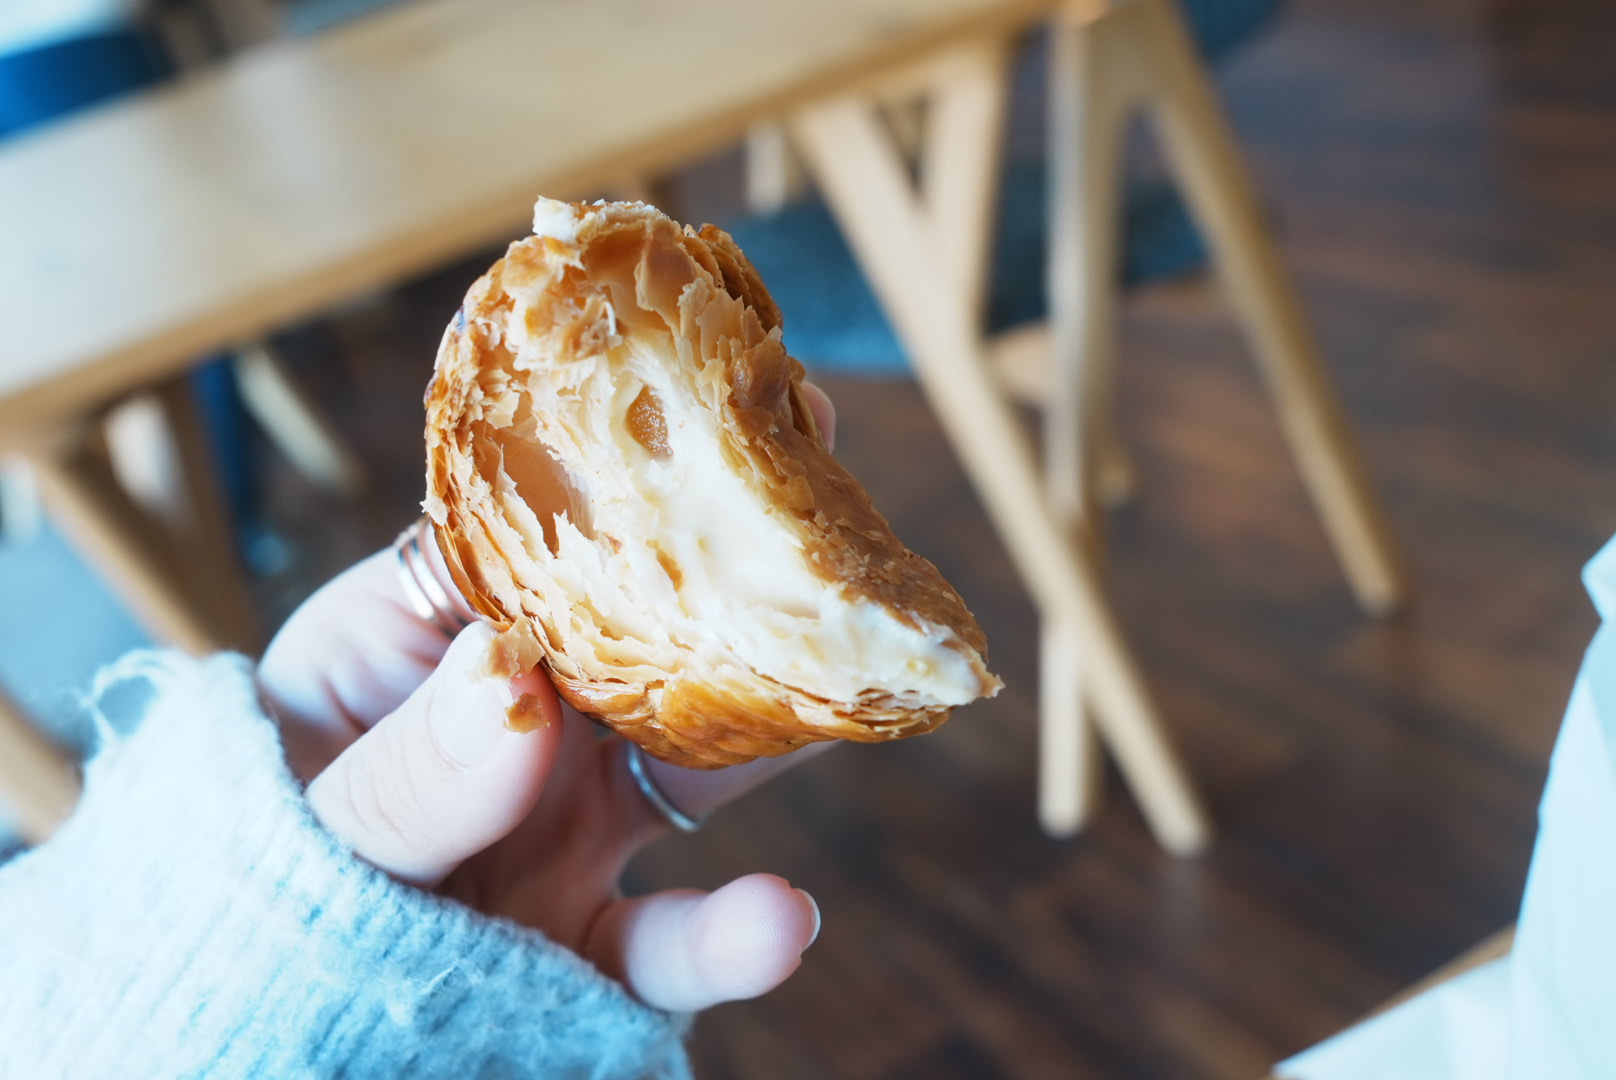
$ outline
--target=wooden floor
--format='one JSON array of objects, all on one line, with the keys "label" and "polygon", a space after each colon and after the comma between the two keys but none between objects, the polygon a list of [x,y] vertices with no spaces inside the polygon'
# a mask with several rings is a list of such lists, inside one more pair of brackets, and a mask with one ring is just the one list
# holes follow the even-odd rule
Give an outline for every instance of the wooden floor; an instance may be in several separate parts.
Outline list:
[{"label": "wooden floor", "polygon": [[[708,1080],[1031,1078],[1246,1078],[1327,1035],[1513,918],[1534,837],[1534,809],[1560,712],[1595,617],[1579,586],[1578,568],[1616,528],[1616,79],[1608,59],[1616,21],[1601,3],[1548,0],[1404,3],[1306,2],[1230,71],[1226,87],[1402,540],[1416,589],[1410,612],[1377,624],[1356,612],[1290,465],[1240,344],[1204,283],[1161,288],[1135,297],[1127,314],[1123,411],[1145,484],[1115,524],[1114,594],[1164,709],[1217,816],[1218,840],[1204,859],[1175,862],[1154,848],[1128,798],[1114,785],[1096,828],[1072,843],[1046,840],[1033,824],[1035,642],[1031,608],[915,388],[907,383],[828,382],[841,410],[842,456],[904,535],[957,583],[985,625],[1006,690],[928,738],[886,748],[841,749],[759,793],[694,837],[666,841],[636,865],[635,886],[713,885],[741,872],[770,869],[815,892],[825,912],[824,934],[788,987],[762,1001],[716,1009],[698,1024],[693,1047]],[[419,497],[419,397],[442,324],[478,267],[474,260],[300,338],[297,354],[372,463],[379,482],[357,512],[272,478],[279,522],[310,546],[267,602],[283,611],[302,586],[389,539]]]}]

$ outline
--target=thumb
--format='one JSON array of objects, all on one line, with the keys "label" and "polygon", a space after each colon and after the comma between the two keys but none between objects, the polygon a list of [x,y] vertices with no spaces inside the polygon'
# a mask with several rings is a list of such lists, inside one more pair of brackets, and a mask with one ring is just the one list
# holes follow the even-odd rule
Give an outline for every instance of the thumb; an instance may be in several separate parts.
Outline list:
[{"label": "thumb", "polygon": [[433,673],[396,710],[355,741],[309,784],[306,795],[315,817],[363,859],[402,880],[427,887],[435,885],[465,859],[505,836],[527,815],[541,794],[560,743],[560,708],[552,686],[540,679],[523,679],[523,715],[538,723],[526,734],[511,729],[506,720],[516,699],[510,681],[487,673],[492,630],[478,622],[460,632]]},{"label": "thumb", "polygon": [[776,987],[798,968],[802,955],[818,936],[820,921],[818,906],[810,895],[773,874],[753,874],[738,879],[709,894],[691,890],[671,890],[609,904],[593,926],[582,952],[604,972],[624,982],[645,1004],[671,1011],[696,1011],[719,1003],[756,997]]}]

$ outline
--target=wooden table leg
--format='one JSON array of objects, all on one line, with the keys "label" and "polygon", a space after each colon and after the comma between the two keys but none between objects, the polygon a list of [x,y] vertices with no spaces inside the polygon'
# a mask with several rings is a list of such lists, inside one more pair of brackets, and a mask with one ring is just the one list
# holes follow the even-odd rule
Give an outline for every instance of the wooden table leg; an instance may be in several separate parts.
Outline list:
[{"label": "wooden table leg", "polygon": [[223,640],[235,648],[254,653],[262,645],[256,614],[237,547],[230,511],[224,500],[215,463],[216,452],[206,433],[189,377],[179,377],[160,385],[154,392],[176,459],[173,500],[177,513],[171,529],[171,540],[183,552],[185,577],[192,594],[209,608]]},{"label": "wooden table leg", "polygon": [[1045,616],[1040,623],[1039,742],[1038,816],[1045,831],[1055,837],[1073,836],[1086,826],[1100,805],[1103,786],[1102,760],[1094,726],[1086,713],[1081,666],[1086,644],[1078,630],[1067,620]]},{"label": "wooden table leg", "polygon": [[754,214],[764,215],[778,212],[800,195],[805,184],[800,167],[787,140],[785,129],[777,123],[761,123],[749,132],[745,146],[744,183],[747,208]]},{"label": "wooden table leg", "polygon": [[1282,427],[1360,604],[1373,614],[1391,611],[1402,601],[1405,590],[1389,529],[1376,504],[1358,448],[1332,388],[1291,279],[1268,230],[1229,125],[1180,19],[1168,0],[1128,0],[1103,16],[1118,53],[1144,80],[1149,105],[1159,123],[1167,157],[1212,248],[1216,267],[1238,316],[1245,327],[1276,404]]},{"label": "wooden table leg", "polygon": [[[1086,22],[1056,17],[1051,24],[1048,98],[1049,242],[1046,284],[1049,315],[1048,393],[1043,401],[1046,487],[1053,514],[1088,541],[1097,564],[1105,561],[1106,524],[1103,512],[1101,464],[1117,439],[1114,399],[1118,314],[1122,300],[1118,274],[1122,249],[1120,213],[1123,140],[1133,102],[1134,82]],[[1082,705],[1080,652],[1059,653],[1079,644],[1064,624],[1046,619],[1043,631],[1040,704],[1045,745],[1041,758],[1044,823],[1051,832],[1075,831],[1097,801],[1103,775],[1094,760],[1093,739]]]},{"label": "wooden table leg", "polygon": [[313,482],[338,493],[352,495],[363,489],[366,477],[364,466],[306,391],[301,387],[267,343],[260,341],[242,345],[233,356],[232,366],[244,406],[294,467]]},{"label": "wooden table leg", "polygon": [[1049,251],[1047,276],[1051,361],[1049,391],[1045,407],[1045,465],[1051,501],[1058,516],[1087,521],[1097,534],[1102,531],[1097,509],[1099,450],[1103,435],[1113,434],[1118,311],[1122,301],[1118,277],[1122,248],[1120,212],[1123,139],[1133,100],[1133,79],[1091,27],[1058,18],[1052,23],[1049,66]]},{"label": "wooden table leg", "polygon": [[[1099,728],[1161,844],[1177,854],[1198,851],[1207,840],[1208,826],[1187,777],[1163,731],[1117,623],[1101,593],[1093,566],[1048,507],[1033,454],[1013,413],[989,373],[964,274],[938,230],[954,223],[939,223],[910,185],[903,159],[886,136],[871,98],[848,94],[802,109],[791,118],[789,129],[916,366],[922,386],[1044,616],[1069,624],[1083,647],[1085,675]],[[944,135],[970,144],[949,158],[994,171],[997,117],[992,130],[957,127]],[[974,78],[1002,80],[1003,51],[996,46],[977,54]],[[961,185],[991,194],[992,183]]]},{"label": "wooden table leg", "polygon": [[52,444],[31,447],[22,451],[35,469],[43,500],[53,521],[157,640],[200,654],[224,648],[254,648],[257,642],[241,627],[224,624],[206,593],[209,575],[200,575],[168,528],[130,495],[114,473],[109,452],[98,432],[83,429]]},{"label": "wooden table leg", "polygon": [[76,767],[68,755],[39,733],[10,698],[0,692],[0,804],[24,841],[31,845],[41,843],[70,813],[78,798],[80,783]]}]

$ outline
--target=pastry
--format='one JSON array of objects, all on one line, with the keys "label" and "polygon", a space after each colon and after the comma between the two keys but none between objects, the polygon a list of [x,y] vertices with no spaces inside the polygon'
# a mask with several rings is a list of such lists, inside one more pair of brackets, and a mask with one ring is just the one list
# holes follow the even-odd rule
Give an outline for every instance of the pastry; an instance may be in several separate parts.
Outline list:
[{"label": "pastry", "polygon": [[906,549],[825,447],[802,390],[803,368],[783,347],[780,313],[751,264],[722,230],[682,228],[660,211],[639,203],[570,204],[543,199],[535,207],[534,229],[474,284],[446,331],[427,396],[428,512],[450,573],[471,606],[496,627],[496,668],[507,676],[542,667],[566,701],[666,762],[717,768],[832,738],[879,742],[931,730],[955,707],[996,692],[1000,682],[986,669],[984,635],[957,594],[930,563]]}]

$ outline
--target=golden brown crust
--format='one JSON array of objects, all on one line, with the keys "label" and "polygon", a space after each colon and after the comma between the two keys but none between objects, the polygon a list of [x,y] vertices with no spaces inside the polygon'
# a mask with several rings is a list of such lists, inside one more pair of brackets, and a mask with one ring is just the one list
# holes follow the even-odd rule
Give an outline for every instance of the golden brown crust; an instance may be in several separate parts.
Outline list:
[{"label": "golden brown crust", "polygon": [[[893,687],[834,701],[731,663],[679,654],[667,670],[646,668],[642,643],[575,585],[571,594],[554,579],[567,544],[594,544],[607,559],[636,543],[649,544],[675,595],[684,587],[683,575],[653,537],[594,535],[595,506],[570,480],[577,463],[555,449],[569,438],[552,419],[564,400],[581,378],[620,353],[625,340],[655,340],[721,421],[723,458],[796,539],[812,575],[850,600],[873,603],[969,663],[977,694],[993,693],[999,684],[984,667],[985,639],[963,602],[931,564],[903,547],[855,480],[828,454],[802,394],[803,367],[782,347],[779,312],[755,270],[726,233],[707,225],[698,234],[637,203],[571,207],[575,236],[535,236],[517,243],[471,289],[445,336],[427,399],[427,504],[449,572],[470,604],[500,630],[495,667],[512,675],[543,666],[565,700],[665,760],[704,768],[733,764],[830,738],[877,741],[930,730],[947,717],[948,707]],[[644,452],[666,458],[668,433],[661,406],[647,384],[625,407],[626,432]]]}]

